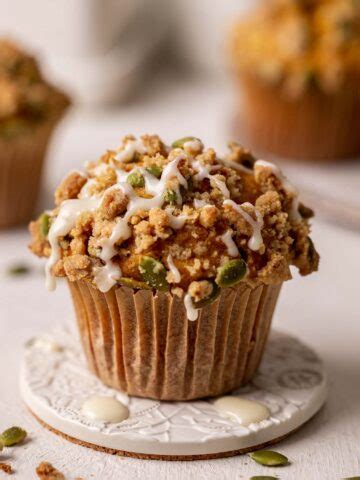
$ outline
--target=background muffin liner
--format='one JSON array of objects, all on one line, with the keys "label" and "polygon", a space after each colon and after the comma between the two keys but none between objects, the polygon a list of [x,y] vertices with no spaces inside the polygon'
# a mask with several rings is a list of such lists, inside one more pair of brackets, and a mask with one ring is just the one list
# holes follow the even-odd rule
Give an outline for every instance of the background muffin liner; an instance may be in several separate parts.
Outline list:
[{"label": "background muffin liner", "polygon": [[262,286],[252,289],[243,284],[233,288],[222,289],[220,297],[212,304],[201,310],[197,321],[188,321],[183,300],[169,294],[160,292],[155,295],[152,291],[142,290],[135,291],[126,287],[117,287],[103,294],[86,281],[68,282],[74,303],[81,339],[90,369],[107,385],[126,392],[131,395],[166,400],[186,400],[223,394],[232,391],[252,378],[261,360],[268,335],[273,313],[280,290],[282,285]]},{"label": "background muffin liner", "polygon": [[47,148],[51,135],[61,117],[49,120],[37,126],[31,131],[20,133],[15,137],[7,139],[0,138],[0,228],[8,227],[18,225],[26,222],[31,219],[35,209],[40,187],[41,175]]},{"label": "background muffin liner", "polygon": [[306,159],[330,159],[349,158],[360,154],[360,137],[357,127],[360,123],[360,78],[350,80],[340,88],[337,93],[327,95],[314,87],[298,98],[294,99],[289,98],[281,89],[267,85],[255,77],[243,74],[240,78],[242,93],[241,100],[240,129],[250,146],[262,153],[266,150],[284,157]]}]

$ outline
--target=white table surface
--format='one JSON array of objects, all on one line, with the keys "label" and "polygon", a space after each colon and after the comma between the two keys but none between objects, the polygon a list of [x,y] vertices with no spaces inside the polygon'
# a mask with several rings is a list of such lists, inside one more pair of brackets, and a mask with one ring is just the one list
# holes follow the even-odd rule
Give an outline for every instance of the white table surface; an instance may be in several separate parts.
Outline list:
[{"label": "white table surface", "polygon": [[[360,318],[358,273],[360,269],[360,235],[318,221],[314,223],[313,238],[322,256],[320,273],[301,279],[297,274],[284,287],[275,316],[275,326],[298,336],[316,349],[325,361],[330,379],[329,399],[324,409],[305,427],[275,447],[291,459],[292,465],[281,469],[264,468],[254,463],[246,456],[217,460],[193,462],[160,462],[114,457],[74,445],[41,428],[25,409],[19,396],[18,381],[22,347],[27,339],[49,329],[55,324],[74,321],[71,303],[65,285],[61,284],[56,292],[51,294],[45,290],[40,262],[27,252],[28,233],[23,229],[0,233],[0,430],[16,424],[26,428],[30,438],[23,446],[4,450],[0,455],[0,461],[8,461],[16,469],[15,479],[31,480],[36,478],[35,467],[42,461],[50,461],[71,479],[78,477],[86,479],[207,479],[245,479],[252,475],[277,475],[280,479],[333,480],[360,474],[360,385],[359,360]],[[70,167],[80,166],[84,161],[94,159],[107,147],[115,146],[119,138],[126,133],[158,132],[169,141],[179,136],[194,134],[224,149],[231,108],[231,96],[219,94],[216,84],[206,87],[198,83],[173,87],[164,84],[133,104],[108,112],[94,114],[74,112],[62,126],[50,152],[46,180],[49,191]],[[4,274],[8,264],[25,261],[34,267],[31,275],[13,278]]]}]

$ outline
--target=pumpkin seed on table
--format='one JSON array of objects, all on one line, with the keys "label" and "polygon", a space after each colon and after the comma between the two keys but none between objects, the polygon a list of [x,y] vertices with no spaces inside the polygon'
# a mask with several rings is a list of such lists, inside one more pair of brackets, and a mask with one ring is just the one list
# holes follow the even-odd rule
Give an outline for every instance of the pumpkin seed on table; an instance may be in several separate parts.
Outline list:
[{"label": "pumpkin seed on table", "polygon": [[228,287],[233,286],[240,282],[244,277],[246,275],[247,269],[246,263],[241,259],[235,259],[231,260],[224,265],[218,268],[217,272],[216,283],[221,287]]},{"label": "pumpkin seed on table", "polygon": [[145,185],[145,180],[142,174],[137,171],[136,171],[129,174],[126,180],[131,186],[135,188],[140,187],[144,187]]},{"label": "pumpkin seed on table", "polygon": [[256,462],[264,466],[282,466],[286,465],[290,462],[287,457],[277,452],[268,450],[260,450],[254,452],[250,454],[250,457]]},{"label": "pumpkin seed on table", "polygon": [[184,144],[188,142],[199,140],[198,138],[189,136],[188,137],[184,137],[177,140],[172,143],[172,147],[175,148],[183,148]]},{"label": "pumpkin seed on table", "polygon": [[143,256],[140,262],[139,269],[143,279],[149,286],[155,289],[162,291],[168,291],[169,285],[166,279],[167,271],[164,265],[159,261],[153,258],[154,257]]},{"label": "pumpkin seed on table", "polygon": [[214,281],[209,281],[209,283],[211,283],[213,288],[211,294],[207,297],[194,303],[194,307],[198,309],[206,306],[210,304],[217,299],[220,294],[221,289],[219,287]]},{"label": "pumpkin seed on table", "polygon": [[169,189],[167,190],[166,190],[164,194],[164,198],[165,202],[167,202],[171,204],[175,204],[177,200],[177,195],[175,191]]},{"label": "pumpkin seed on table", "polygon": [[127,287],[135,289],[151,289],[151,288],[147,283],[130,278],[126,277],[122,277],[119,281],[120,284]]},{"label": "pumpkin seed on table", "polygon": [[7,273],[8,275],[15,276],[19,276],[28,274],[30,272],[30,268],[25,264],[18,263],[20,264],[15,264],[9,267],[8,266]]},{"label": "pumpkin seed on table", "polygon": [[162,168],[156,165],[152,165],[146,168],[147,173],[148,172],[152,175],[156,177],[156,178],[160,178],[162,174]]},{"label": "pumpkin seed on table", "polygon": [[261,476],[253,476],[249,479],[252,480],[278,480],[278,477],[270,476],[263,476],[259,475]]},{"label": "pumpkin seed on table", "polygon": [[21,442],[26,438],[27,434],[27,432],[23,429],[19,427],[15,426],[6,430],[1,434],[0,438],[4,446],[12,446]]}]

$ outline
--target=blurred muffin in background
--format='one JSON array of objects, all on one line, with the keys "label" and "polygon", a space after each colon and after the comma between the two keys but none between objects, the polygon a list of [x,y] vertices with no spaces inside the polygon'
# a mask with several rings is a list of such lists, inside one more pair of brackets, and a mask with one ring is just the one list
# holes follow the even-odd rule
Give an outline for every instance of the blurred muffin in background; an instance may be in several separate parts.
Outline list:
[{"label": "blurred muffin in background", "polygon": [[67,96],[46,82],[42,76],[36,60],[23,51],[16,45],[5,39],[0,39],[0,228],[16,225],[26,222],[32,215],[38,195],[42,168],[47,147],[52,132],[70,103]]},{"label": "blurred muffin in background", "polygon": [[358,132],[360,127],[360,0],[267,0],[248,17],[237,22],[231,32],[231,57],[241,88],[241,111],[240,120],[242,133],[248,136],[248,143],[257,150],[268,150],[281,156],[308,159],[328,159],[354,156],[360,153],[360,136]]}]

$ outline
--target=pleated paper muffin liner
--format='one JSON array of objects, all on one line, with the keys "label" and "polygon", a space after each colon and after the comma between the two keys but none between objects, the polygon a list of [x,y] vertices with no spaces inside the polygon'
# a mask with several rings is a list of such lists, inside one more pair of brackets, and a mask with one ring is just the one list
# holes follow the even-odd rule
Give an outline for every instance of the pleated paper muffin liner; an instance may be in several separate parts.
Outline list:
[{"label": "pleated paper muffin liner", "polygon": [[39,192],[42,171],[47,148],[51,135],[57,123],[57,120],[52,119],[36,127],[33,131],[20,134],[17,137],[9,139],[0,139],[0,228],[3,228],[22,224],[30,220],[34,212]]},{"label": "pleated paper muffin liner", "polygon": [[102,293],[86,281],[72,282],[68,281],[75,308],[81,340],[90,369],[108,386],[126,392],[130,395],[165,400],[185,400],[215,396],[230,392],[249,381],[255,373],[260,363],[267,339],[274,309],[282,285],[260,286],[253,289],[242,283],[233,288],[222,289],[219,298],[212,304],[200,310],[198,320],[191,322],[187,318],[183,300],[168,293],[143,290],[136,291],[126,287],[115,287],[106,293]]},{"label": "pleated paper muffin liner", "polygon": [[312,89],[295,99],[288,98],[279,88],[266,85],[255,77],[243,74],[240,78],[240,87],[242,91],[240,107],[241,111],[239,118],[240,122],[239,130],[250,146],[262,153],[269,151],[280,156],[305,160],[337,159],[354,157],[360,153],[360,136],[355,126],[360,124],[360,80],[356,79],[341,87],[337,93],[327,94],[317,89]]}]

